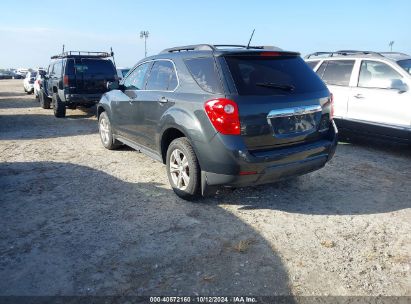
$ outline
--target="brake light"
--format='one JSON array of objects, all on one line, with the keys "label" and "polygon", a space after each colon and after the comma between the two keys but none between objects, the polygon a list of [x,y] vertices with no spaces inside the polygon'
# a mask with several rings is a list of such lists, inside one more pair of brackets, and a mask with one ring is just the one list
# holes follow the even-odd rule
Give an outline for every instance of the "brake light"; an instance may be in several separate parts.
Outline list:
[{"label": "brake light", "polygon": [[266,56],[268,57],[279,56],[283,55],[279,52],[263,52],[259,54],[261,55],[259,56]]},{"label": "brake light", "polygon": [[215,99],[209,100],[205,103],[205,110],[211,122],[218,132],[227,135],[240,135],[240,124],[238,107],[236,103],[232,100],[224,98]]},{"label": "brake light", "polygon": [[69,80],[68,75],[65,75],[63,79],[63,82],[64,86],[69,86]]}]

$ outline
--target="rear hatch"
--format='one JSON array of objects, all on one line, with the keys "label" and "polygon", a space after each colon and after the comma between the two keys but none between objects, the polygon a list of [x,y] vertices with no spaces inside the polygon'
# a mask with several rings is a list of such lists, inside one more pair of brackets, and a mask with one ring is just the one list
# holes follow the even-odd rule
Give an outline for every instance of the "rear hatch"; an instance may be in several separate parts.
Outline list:
[{"label": "rear hatch", "polygon": [[105,59],[83,58],[77,58],[73,59],[68,59],[67,63],[66,74],[68,78],[68,84],[71,94],[104,94],[107,90],[106,85],[108,81],[114,81],[116,78],[116,71],[113,62],[110,60]]},{"label": "rear hatch", "polygon": [[280,146],[294,145],[316,140],[325,135],[323,131],[329,128],[330,101],[328,89],[318,77],[296,53],[266,52],[257,53],[233,54],[225,54],[224,58],[228,68],[226,72],[236,88],[237,92],[226,97],[236,102],[239,109],[241,133],[249,150],[262,150]]}]

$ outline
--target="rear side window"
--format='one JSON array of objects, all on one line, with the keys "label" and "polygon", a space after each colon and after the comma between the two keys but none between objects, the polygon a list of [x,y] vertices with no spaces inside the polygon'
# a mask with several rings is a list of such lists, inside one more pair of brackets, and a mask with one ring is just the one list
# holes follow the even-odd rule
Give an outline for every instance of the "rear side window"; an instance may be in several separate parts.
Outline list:
[{"label": "rear side window", "polygon": [[146,90],[173,91],[177,86],[177,78],[173,63],[169,61],[163,60],[159,60],[154,62],[154,63],[147,81]]},{"label": "rear side window", "polygon": [[55,62],[54,67],[53,74],[59,76],[61,75],[62,71],[62,61],[60,61],[56,63]]},{"label": "rear side window", "polygon": [[238,91],[239,95],[274,95],[300,93],[314,92],[321,91],[326,89],[323,83],[300,57],[289,56],[285,57],[238,56],[227,56],[226,60]]},{"label": "rear side window", "polygon": [[111,60],[91,59],[83,59],[80,61],[77,60],[74,64],[75,74],[83,73],[87,75],[109,75],[111,76],[116,75],[116,70],[115,72],[114,66]]},{"label": "rear side window", "polygon": [[210,57],[205,57],[199,58],[188,59],[184,61],[189,71],[194,79],[197,83],[204,91],[212,93],[221,93],[222,91],[218,74],[216,66],[214,60],[214,58]]},{"label": "rear side window", "polygon": [[314,69],[319,62],[320,61],[308,61],[310,62],[306,62],[309,67],[313,69]]},{"label": "rear side window", "polygon": [[353,60],[329,60],[324,72],[323,71],[322,77],[323,81],[328,84],[331,85],[348,86],[349,84],[351,75],[355,61]]}]

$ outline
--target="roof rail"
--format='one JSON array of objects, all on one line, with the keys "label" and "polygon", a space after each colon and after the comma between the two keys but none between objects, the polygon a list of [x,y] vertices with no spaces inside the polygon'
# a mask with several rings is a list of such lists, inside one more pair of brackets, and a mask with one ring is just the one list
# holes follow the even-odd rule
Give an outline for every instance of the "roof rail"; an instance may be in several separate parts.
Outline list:
[{"label": "roof rail", "polygon": [[160,54],[164,53],[168,53],[186,51],[190,51],[209,50],[214,51],[215,49],[215,47],[211,45],[207,44],[198,44],[196,45],[191,45],[176,47],[164,49],[164,50],[160,52]]},{"label": "roof rail", "polygon": [[349,50],[338,50],[340,51],[328,52],[317,52],[306,55],[305,58],[308,59],[315,56],[328,55],[327,57],[333,57],[337,55],[343,55],[343,56],[359,54],[370,55],[384,56],[381,53],[370,51]]},{"label": "roof rail", "polygon": [[231,48],[252,49],[271,50],[275,50],[279,51],[283,50],[279,48],[274,46],[250,46],[248,47],[244,45],[219,44],[218,45],[204,44],[198,44],[196,45],[190,45],[170,48],[164,49],[164,50],[160,52],[160,54],[176,52],[187,51],[215,51],[221,48]]},{"label": "roof rail", "polygon": [[406,54],[401,52],[378,52],[382,55],[399,55],[410,56]]},{"label": "roof rail", "polygon": [[60,54],[52,56],[51,59],[65,58],[70,57],[74,57],[78,56],[87,57],[104,58],[113,57],[114,53],[113,52],[107,53],[109,52],[98,52],[80,51],[67,51]]}]

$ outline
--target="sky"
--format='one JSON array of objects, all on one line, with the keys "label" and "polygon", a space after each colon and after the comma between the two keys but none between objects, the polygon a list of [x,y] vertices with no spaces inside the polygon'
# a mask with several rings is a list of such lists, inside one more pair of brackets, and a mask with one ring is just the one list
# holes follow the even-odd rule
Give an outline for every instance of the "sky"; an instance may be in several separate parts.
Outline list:
[{"label": "sky", "polygon": [[147,55],[153,55],[166,48],[183,45],[200,43],[221,44],[246,44],[255,27],[252,45],[274,45],[286,50],[297,51],[304,55],[311,52],[347,49],[356,49],[378,51],[389,51],[389,42],[394,41],[393,50],[411,54],[411,0],[388,1],[384,0],[306,1],[243,1],[239,0],[209,1],[171,1],[153,0],[149,1],[127,0],[106,1],[86,0],[80,1],[15,0],[0,2],[0,68],[10,68],[47,66],[51,56],[61,52],[64,43],[66,50],[107,51],[113,46],[117,66],[130,67],[144,57],[144,40],[140,38],[140,31],[145,30],[149,31],[147,42]]}]

